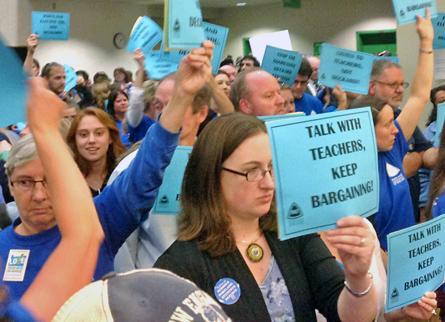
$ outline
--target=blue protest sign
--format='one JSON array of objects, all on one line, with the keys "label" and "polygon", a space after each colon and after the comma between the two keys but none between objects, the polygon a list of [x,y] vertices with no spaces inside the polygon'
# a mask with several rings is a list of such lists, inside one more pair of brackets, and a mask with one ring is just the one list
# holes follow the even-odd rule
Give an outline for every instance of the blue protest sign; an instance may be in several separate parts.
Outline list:
[{"label": "blue protest sign", "polygon": [[271,144],[276,191],[276,199],[278,214],[279,236],[281,240],[333,228],[337,220],[342,217],[355,214],[363,216],[367,216],[377,212],[379,197],[379,182],[376,140],[370,108],[363,108],[310,116],[296,117],[266,122]]},{"label": "blue protest sign", "polygon": [[180,210],[180,192],[185,169],[192,149],[192,147],[182,146],[178,146],[173,155],[170,165],[166,168],[163,180],[158,192],[153,209],[153,213],[159,214],[176,215]]},{"label": "blue protest sign", "polygon": [[164,43],[168,52],[171,49],[188,49],[200,47],[205,38],[202,23],[202,15],[199,1],[195,0],[165,0],[165,11],[166,13],[164,21]]},{"label": "blue protest sign", "polygon": [[391,233],[387,236],[388,250],[387,294],[385,311],[388,312],[405,306],[415,302],[421,298],[425,292],[435,290],[444,282],[445,248],[445,216],[442,215],[430,221],[407,228]]},{"label": "blue protest sign", "polygon": [[77,82],[77,75],[74,69],[71,67],[65,64],[64,63],[64,67],[66,78],[65,86],[64,91],[68,92],[69,91],[76,86]]},{"label": "blue protest sign", "polygon": [[442,104],[438,104],[437,108],[436,127],[436,131],[434,139],[434,145],[435,147],[439,147],[441,134],[443,127],[445,119],[445,103],[440,103]]},{"label": "blue protest sign", "polygon": [[127,48],[129,52],[134,52],[137,48],[141,49],[144,53],[149,51],[162,40],[162,30],[158,24],[148,17],[144,16],[145,17],[139,17],[136,21],[131,32]]},{"label": "blue protest sign", "polygon": [[435,0],[393,0],[393,5],[398,24],[400,25],[412,23],[416,23],[416,17],[417,15],[425,17],[425,8],[429,7],[430,11],[431,17],[437,17],[437,8]]},{"label": "blue protest sign", "polygon": [[27,94],[26,80],[26,76],[23,70],[22,64],[16,54],[4,44],[0,38],[0,97],[2,97],[0,104],[0,127],[4,127],[18,122],[22,122],[26,120],[26,98]]},{"label": "blue protest sign", "polygon": [[434,27],[434,31],[433,48],[436,49],[444,49],[445,47],[445,14],[443,13],[439,13],[436,17],[432,19],[433,27]]},{"label": "blue protest sign", "polygon": [[305,116],[305,113],[303,112],[295,112],[293,113],[284,114],[274,115],[262,116],[258,116],[256,117],[264,122],[266,122],[276,120],[286,119],[295,117],[304,116]]},{"label": "blue protest sign", "polygon": [[345,91],[366,95],[368,94],[368,90],[373,61],[375,59],[373,55],[365,53],[348,50],[336,47],[327,43],[323,43],[321,47],[320,66],[318,74],[320,83],[328,87],[334,88],[338,83],[342,88]]},{"label": "blue protest sign", "polygon": [[153,51],[146,53],[145,65],[145,69],[150,78],[154,80],[160,80],[166,76],[170,74],[175,72],[178,68],[178,64],[165,59],[163,59],[163,54],[159,51]]},{"label": "blue protest sign", "polygon": [[39,35],[39,39],[50,40],[68,40],[69,36],[70,28],[70,14],[61,12],[44,12],[32,11],[32,33]]},{"label": "blue protest sign", "polygon": [[182,49],[178,50],[166,51],[165,49],[164,42],[161,43],[160,53],[160,57],[164,60],[166,60],[176,64],[179,64],[182,59],[183,58],[191,51],[189,50]]},{"label": "blue protest sign", "polygon": [[212,73],[215,74],[218,72],[220,62],[222,61],[225,47],[226,45],[229,29],[226,27],[206,22],[203,22],[204,33],[206,39],[212,41],[214,45],[214,48],[212,62]]},{"label": "blue protest sign", "polygon": [[302,55],[295,51],[286,50],[271,46],[267,45],[263,58],[261,66],[262,68],[270,73],[280,81],[290,86],[293,85],[295,79],[299,70],[302,59]]}]

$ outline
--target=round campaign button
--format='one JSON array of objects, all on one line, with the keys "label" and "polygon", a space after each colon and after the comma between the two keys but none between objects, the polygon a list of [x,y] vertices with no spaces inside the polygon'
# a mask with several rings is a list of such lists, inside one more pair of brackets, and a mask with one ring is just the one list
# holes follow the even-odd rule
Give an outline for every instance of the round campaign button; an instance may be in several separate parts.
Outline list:
[{"label": "round campaign button", "polygon": [[223,304],[230,305],[236,303],[239,299],[241,294],[241,290],[239,285],[234,279],[230,278],[222,278],[217,281],[214,287],[214,293],[216,298],[219,302]]}]

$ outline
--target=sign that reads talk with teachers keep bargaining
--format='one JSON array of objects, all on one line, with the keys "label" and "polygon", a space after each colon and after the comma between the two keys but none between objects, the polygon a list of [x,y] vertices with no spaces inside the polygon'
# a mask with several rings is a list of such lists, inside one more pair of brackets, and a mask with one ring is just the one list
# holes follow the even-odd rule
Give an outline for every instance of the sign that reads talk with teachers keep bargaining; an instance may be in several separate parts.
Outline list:
[{"label": "sign that reads talk with teachers keep bargaining", "polygon": [[425,292],[435,290],[444,282],[445,248],[445,215],[440,216],[424,223],[391,233],[387,237],[388,251],[387,294],[385,311],[388,312],[405,306],[415,302],[421,298]]},{"label": "sign that reads talk with teachers keep bargaining", "polygon": [[363,216],[371,215],[378,210],[379,198],[379,185],[377,152],[373,122],[369,108],[360,108],[311,116],[295,117],[266,122],[272,149],[273,166],[276,189],[276,197],[280,240],[334,228],[337,220],[342,217],[355,214]]}]

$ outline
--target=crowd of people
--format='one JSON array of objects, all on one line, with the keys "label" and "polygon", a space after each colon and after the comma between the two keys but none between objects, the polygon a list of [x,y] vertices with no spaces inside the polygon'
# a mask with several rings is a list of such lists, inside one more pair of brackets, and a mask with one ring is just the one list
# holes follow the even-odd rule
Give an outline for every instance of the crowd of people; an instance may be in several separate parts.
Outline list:
[{"label": "crowd of people", "polygon": [[[262,68],[255,57],[249,54],[235,62],[230,56],[223,60],[217,73],[212,75],[213,44],[207,41],[183,58],[176,72],[158,80],[150,79],[150,70],[146,71],[144,54],[138,49],[133,53],[138,69],[133,73],[122,68],[114,69],[114,82],[103,72],[97,72],[91,81],[87,71],[77,70],[77,85],[66,92],[63,62],[50,62],[41,67],[36,58],[39,39],[36,35],[29,35],[24,68],[30,79],[27,124],[15,124],[0,131],[0,164],[7,176],[1,176],[1,217],[0,246],[3,317],[19,321],[104,321],[111,316],[114,320],[181,321],[180,316],[188,316],[187,321],[411,321],[440,320],[437,308],[445,309],[444,290],[430,290],[419,301],[385,314],[387,234],[443,214],[445,206],[445,133],[439,147],[435,147],[437,105],[445,101],[445,86],[433,87],[433,26],[427,9],[426,18],[417,17],[416,28],[419,44],[417,66],[406,101],[402,106],[407,83],[400,65],[389,60],[376,60],[373,65],[368,96],[344,92],[341,87],[328,88],[318,82],[319,57],[304,56],[293,85],[288,87]],[[378,212],[367,219],[346,212],[335,229],[280,241],[275,206],[275,189],[271,148],[265,125],[258,117],[299,112],[306,116],[367,106],[371,107],[377,145],[380,202]],[[180,195],[180,214],[159,214],[152,209],[166,170],[178,145],[193,147],[186,167]],[[429,100],[435,104],[424,135],[417,126]]]}]

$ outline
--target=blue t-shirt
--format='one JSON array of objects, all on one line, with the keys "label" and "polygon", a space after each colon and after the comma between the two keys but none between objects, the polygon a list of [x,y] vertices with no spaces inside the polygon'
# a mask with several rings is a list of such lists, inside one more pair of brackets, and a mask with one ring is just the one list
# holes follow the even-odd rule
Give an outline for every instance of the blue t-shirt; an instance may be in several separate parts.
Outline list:
[{"label": "blue t-shirt", "polygon": [[318,114],[327,112],[331,112],[336,110],[336,107],[331,105],[324,108],[322,103],[318,98],[311,95],[307,93],[304,93],[301,99],[295,99],[294,103],[296,112],[303,112],[306,114],[304,115]]},{"label": "blue t-shirt", "polygon": [[387,241],[386,237],[389,233],[414,225],[415,221],[410,193],[409,185],[404,173],[403,164],[403,159],[408,150],[408,145],[401,128],[396,120],[394,123],[399,131],[396,136],[393,148],[389,151],[378,153],[380,188],[380,197],[379,210],[374,217],[374,224],[382,249],[387,250]]},{"label": "blue t-shirt", "polygon": [[129,133],[126,133],[123,128],[123,122],[119,120],[116,120],[116,125],[119,131],[120,138],[123,145],[128,149],[131,145],[129,138]]},{"label": "blue t-shirt", "polygon": [[139,125],[135,127],[132,127],[129,123],[128,126],[129,141],[133,144],[144,138],[145,135],[150,126],[154,124],[156,122],[153,120],[144,114],[143,117]]}]

